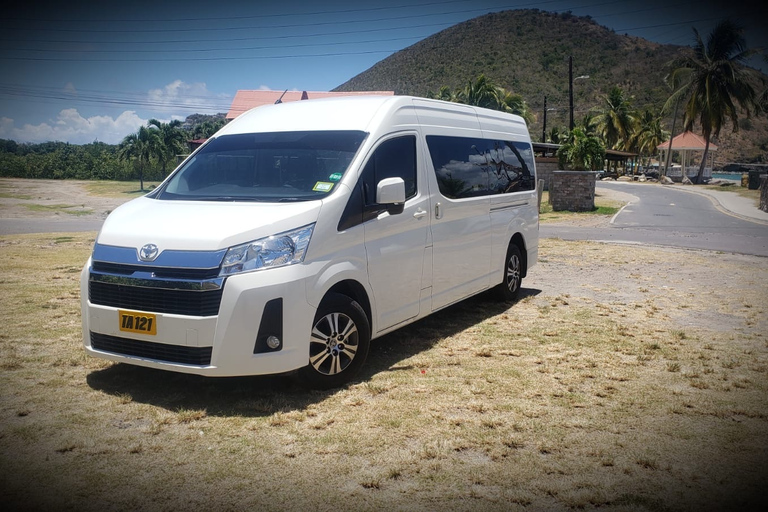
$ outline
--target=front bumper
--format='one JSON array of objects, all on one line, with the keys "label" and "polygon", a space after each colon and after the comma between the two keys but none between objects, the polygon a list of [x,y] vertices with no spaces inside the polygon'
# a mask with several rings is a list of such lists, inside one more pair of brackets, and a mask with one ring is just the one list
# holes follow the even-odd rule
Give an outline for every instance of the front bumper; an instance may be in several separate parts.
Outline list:
[{"label": "front bumper", "polygon": [[[81,283],[83,338],[86,351],[95,357],[142,366],[208,376],[233,376],[283,373],[303,367],[308,363],[310,326],[316,310],[306,300],[306,282],[303,265],[296,265],[230,276],[221,283],[219,308],[210,305],[177,308],[175,295],[166,301],[158,299],[156,291],[145,295],[148,283],[146,277],[109,276],[107,280],[103,273],[93,271],[90,259],[82,271]],[[125,309],[156,315],[156,335],[127,332],[120,329],[119,310]],[[105,281],[127,293],[128,299],[114,303],[103,297],[110,295],[110,288],[100,290],[93,302],[91,286]],[[282,345],[276,350],[264,350],[263,337],[273,331],[280,334]],[[173,286],[187,291],[181,296],[204,292],[200,290],[189,290],[189,281],[167,281],[160,285],[163,289]],[[276,303],[282,303],[281,322],[276,321]]]}]

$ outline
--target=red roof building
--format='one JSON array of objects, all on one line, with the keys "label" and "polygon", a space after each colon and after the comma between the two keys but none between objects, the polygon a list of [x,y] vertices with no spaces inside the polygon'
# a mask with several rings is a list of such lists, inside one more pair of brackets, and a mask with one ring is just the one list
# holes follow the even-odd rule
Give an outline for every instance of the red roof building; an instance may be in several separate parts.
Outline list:
[{"label": "red roof building", "polygon": [[370,91],[336,92],[294,91],[254,90],[238,90],[225,119],[230,120],[255,107],[280,102],[287,102],[330,97],[364,95],[384,95],[393,96],[395,91]]},{"label": "red roof building", "polygon": [[[674,137],[671,142],[673,150],[679,151],[688,150],[704,150],[706,143],[704,137],[689,131],[686,131]],[[662,150],[667,150],[670,146],[670,140],[657,145],[657,149]],[[709,149],[711,151],[717,151],[718,146],[710,142]]]}]

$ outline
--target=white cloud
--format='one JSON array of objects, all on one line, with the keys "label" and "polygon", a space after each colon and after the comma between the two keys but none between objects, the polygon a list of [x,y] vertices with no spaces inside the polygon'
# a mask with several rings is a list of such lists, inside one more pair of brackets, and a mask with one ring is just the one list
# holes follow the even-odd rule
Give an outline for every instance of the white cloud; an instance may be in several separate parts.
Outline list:
[{"label": "white cloud", "polygon": [[7,118],[0,119],[0,138],[10,139],[22,142],[38,143],[49,141],[59,141],[80,144],[92,143],[96,140],[111,144],[117,144],[128,134],[137,131],[140,126],[146,124],[147,120],[139,117],[135,111],[125,111],[114,119],[108,116],[96,116],[85,118],[75,109],[65,109],[60,112],[55,120],[49,123],[41,123],[37,125],[26,124],[16,128],[14,120]]},{"label": "white cloud", "polygon": [[[117,144],[127,135],[135,132],[151,118],[155,118],[163,122],[176,119],[184,121],[188,115],[197,113],[208,114],[228,111],[232,98],[231,94],[215,94],[208,90],[205,83],[188,84],[180,80],[176,80],[161,88],[149,90],[146,95],[135,107],[141,110],[141,116],[134,110],[127,110],[115,118],[104,115],[85,117],[75,108],[61,109],[55,118],[39,124],[24,123],[23,119],[17,121],[7,116],[0,118],[0,138],[14,140],[19,142],[38,143],[50,141],[58,141],[79,144],[91,143],[96,140],[110,144]],[[72,83],[67,83],[62,91],[70,99],[77,100],[80,95]]]},{"label": "white cloud", "polygon": [[208,90],[206,83],[187,83],[180,80],[176,80],[162,88],[149,90],[148,96],[150,108],[164,112],[174,112],[173,118],[183,118],[187,115],[196,113],[210,114],[227,111],[231,102],[232,96],[228,94],[216,94]]}]

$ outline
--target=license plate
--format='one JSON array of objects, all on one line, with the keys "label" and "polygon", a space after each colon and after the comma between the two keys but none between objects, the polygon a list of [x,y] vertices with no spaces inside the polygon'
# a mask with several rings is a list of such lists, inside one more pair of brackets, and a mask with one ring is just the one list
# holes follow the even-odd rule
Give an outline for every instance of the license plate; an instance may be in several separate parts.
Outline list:
[{"label": "license plate", "polygon": [[157,327],[156,316],[155,314],[121,310],[119,310],[119,327],[120,331],[150,335],[157,335]]}]

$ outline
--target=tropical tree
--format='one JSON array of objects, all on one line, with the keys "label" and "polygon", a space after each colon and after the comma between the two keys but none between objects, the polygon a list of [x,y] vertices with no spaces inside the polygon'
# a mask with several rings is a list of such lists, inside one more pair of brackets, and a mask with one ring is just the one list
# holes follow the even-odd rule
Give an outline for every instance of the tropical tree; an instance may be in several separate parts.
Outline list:
[{"label": "tropical tree", "polygon": [[475,81],[469,81],[466,87],[456,93],[458,102],[462,103],[496,110],[500,110],[499,91],[497,86],[482,73]]},{"label": "tropical tree", "polygon": [[605,148],[602,142],[596,135],[586,133],[581,127],[576,127],[571,131],[569,139],[562,144],[557,153],[561,167],[569,167],[574,170],[589,170],[594,171],[602,167],[605,156]]},{"label": "tropical tree", "polygon": [[536,119],[534,115],[523,98],[521,94],[509,92],[501,88],[498,88],[499,102],[500,110],[521,116],[525,121],[528,126]]},{"label": "tropical tree", "polygon": [[190,135],[192,139],[205,139],[210,137],[226,124],[226,119],[217,119],[215,120],[209,120],[199,124],[195,125]]},{"label": "tropical tree", "polygon": [[161,122],[156,119],[151,119],[147,122],[149,128],[157,130],[158,141],[153,148],[154,155],[160,163],[162,167],[163,178],[168,174],[167,167],[169,162],[175,162],[177,155],[185,151],[185,141],[186,137],[184,132],[181,128],[181,121],[175,119],[169,123],[165,123]]},{"label": "tropical tree", "polygon": [[461,103],[505,112],[520,115],[528,125],[536,119],[534,115],[521,95],[509,91],[495,84],[482,73],[474,81],[470,81],[463,89],[452,91],[448,86],[442,86],[437,93],[431,91],[427,93],[427,97],[440,100]]},{"label": "tropical tree", "polygon": [[658,146],[662,143],[669,139],[669,132],[663,129],[661,114],[655,114],[649,110],[645,110],[643,114],[639,116],[636,128],[632,135],[630,147],[641,154],[649,157],[655,153]]},{"label": "tropical tree", "polygon": [[157,152],[157,147],[159,144],[159,136],[157,130],[153,130],[142,125],[136,133],[127,135],[121,143],[118,152],[118,156],[121,161],[132,161],[138,170],[140,182],[140,189],[144,191],[144,172],[146,167]]},{"label": "tropical tree", "polygon": [[608,148],[620,150],[628,150],[636,121],[636,114],[631,104],[630,99],[626,97],[623,90],[615,85],[607,95],[603,96],[604,104],[598,110],[594,120],[597,126],[598,133],[602,136]]},{"label": "tropical tree", "polygon": [[711,139],[718,136],[723,126],[730,118],[733,132],[738,132],[740,107],[748,118],[760,110],[756,93],[750,82],[750,73],[745,67],[745,60],[756,52],[747,49],[742,27],[727,19],[719,23],[704,42],[698,31],[694,27],[695,44],[692,54],[681,57],[672,62],[672,70],[667,82],[683,84],[668,98],[667,105],[675,104],[678,100],[683,100],[684,114],[683,126],[686,131],[693,129],[695,122],[699,123],[706,142],[696,181],[701,184]]},{"label": "tropical tree", "polygon": [[447,86],[441,86],[437,93],[430,91],[426,94],[428,98],[443,100],[441,101],[457,102],[456,94]]},{"label": "tropical tree", "polygon": [[567,140],[569,136],[569,131],[567,127],[563,126],[559,127],[554,125],[547,136],[548,142],[555,144],[559,144]]},{"label": "tropical tree", "polygon": [[598,127],[595,115],[591,112],[587,112],[581,120],[577,122],[577,125],[582,128],[585,133],[589,134],[598,135]]}]

